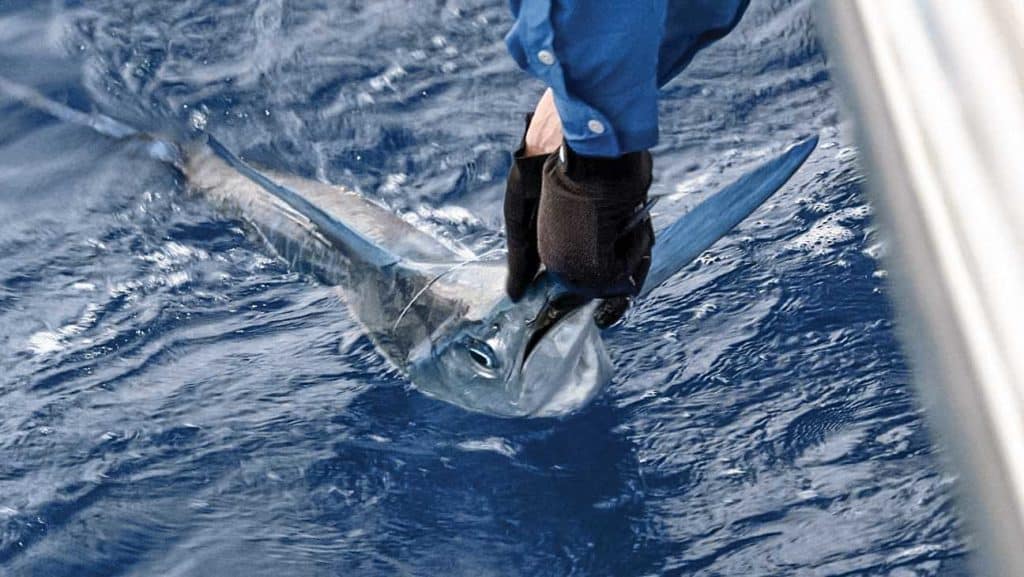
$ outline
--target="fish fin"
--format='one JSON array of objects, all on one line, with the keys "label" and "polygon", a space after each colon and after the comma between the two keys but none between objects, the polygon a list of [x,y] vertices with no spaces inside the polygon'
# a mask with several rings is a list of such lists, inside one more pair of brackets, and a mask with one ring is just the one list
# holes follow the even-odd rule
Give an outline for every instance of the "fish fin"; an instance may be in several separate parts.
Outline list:
[{"label": "fish fin", "polygon": [[350,257],[379,268],[385,268],[401,261],[400,257],[343,222],[333,217],[293,190],[280,184],[246,163],[214,138],[211,134],[207,133],[206,138],[208,147],[226,163],[241,174],[302,215],[317,227],[318,231],[338,249],[347,252]]},{"label": "fish fin", "polygon": [[652,264],[640,297],[645,296],[665,282],[728,233],[782,187],[807,159],[818,143],[818,135],[809,137],[739,178],[685,214],[672,224],[658,233],[656,243],[652,250]]},{"label": "fish fin", "polygon": [[5,94],[31,108],[47,114],[62,121],[89,128],[100,134],[116,139],[128,138],[140,134],[137,129],[107,116],[97,113],[86,113],[51,99],[34,89],[0,76],[0,93]]},{"label": "fish fin", "polygon": [[20,84],[0,75],[0,92],[30,108],[51,116],[60,121],[90,129],[99,134],[116,140],[137,139],[148,143],[147,152],[155,160],[181,168],[181,151],[177,144],[159,135],[145,132],[109,116],[97,112],[87,113],[51,99],[33,88]]},{"label": "fish fin", "polygon": [[[200,141],[204,135],[209,148],[234,169],[301,214],[316,226],[320,233],[338,248],[349,252],[351,256],[378,267],[383,268],[397,263],[402,259],[393,253],[342,222],[332,217],[294,191],[276,182],[243,161],[208,133],[200,134]],[[98,133],[115,139],[143,137],[152,141],[149,152],[157,160],[175,165],[180,165],[180,151],[176,145],[147,134],[107,116],[96,113],[89,114],[55,101],[33,89],[0,76],[0,94],[5,94],[32,108],[48,114],[60,120],[92,129]]]}]

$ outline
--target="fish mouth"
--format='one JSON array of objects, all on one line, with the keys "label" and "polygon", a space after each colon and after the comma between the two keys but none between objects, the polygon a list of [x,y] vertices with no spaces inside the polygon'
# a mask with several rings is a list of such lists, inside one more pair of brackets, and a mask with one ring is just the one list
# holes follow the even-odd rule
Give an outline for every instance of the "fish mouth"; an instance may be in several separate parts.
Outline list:
[{"label": "fish mouth", "polygon": [[593,316],[598,301],[575,295],[551,299],[534,320],[535,327],[524,348],[519,379],[519,397],[516,404],[526,417],[557,417],[569,414],[588,404],[611,379],[611,364]]},{"label": "fish mouth", "polygon": [[524,348],[521,365],[525,364],[542,340],[555,328],[558,323],[588,303],[591,299],[572,293],[563,293],[547,300],[535,318],[529,323],[533,326],[533,330],[528,339]]}]

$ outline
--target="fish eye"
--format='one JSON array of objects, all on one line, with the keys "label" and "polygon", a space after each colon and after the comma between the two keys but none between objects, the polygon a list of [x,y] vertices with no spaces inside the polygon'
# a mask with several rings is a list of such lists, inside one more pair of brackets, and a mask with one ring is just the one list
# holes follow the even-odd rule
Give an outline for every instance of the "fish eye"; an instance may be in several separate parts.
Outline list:
[{"label": "fish eye", "polygon": [[486,343],[477,339],[466,339],[465,347],[474,363],[483,369],[494,370],[497,366],[497,361],[496,356],[492,348]]}]

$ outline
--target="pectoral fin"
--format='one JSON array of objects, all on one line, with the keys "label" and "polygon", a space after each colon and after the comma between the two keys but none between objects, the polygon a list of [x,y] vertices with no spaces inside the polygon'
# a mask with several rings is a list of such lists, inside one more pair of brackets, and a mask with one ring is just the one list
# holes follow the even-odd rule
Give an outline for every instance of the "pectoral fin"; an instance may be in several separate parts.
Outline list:
[{"label": "pectoral fin", "polygon": [[652,263],[650,271],[640,296],[645,296],[670,278],[728,233],[782,187],[807,159],[818,143],[818,136],[812,136],[795,145],[780,155],[766,162],[727,186],[688,212],[671,225],[658,233],[656,243],[652,251]]}]

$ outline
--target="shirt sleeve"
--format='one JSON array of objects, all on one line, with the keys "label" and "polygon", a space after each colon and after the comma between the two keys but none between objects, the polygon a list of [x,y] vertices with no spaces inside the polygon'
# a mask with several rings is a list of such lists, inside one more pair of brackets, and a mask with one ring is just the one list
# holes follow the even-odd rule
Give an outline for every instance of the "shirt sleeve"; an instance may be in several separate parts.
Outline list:
[{"label": "shirt sleeve", "polygon": [[748,0],[510,0],[515,22],[506,39],[510,53],[520,66],[552,88],[566,138],[572,148],[582,155],[610,157],[653,147],[658,139],[658,88],[683,69],[697,51],[734,28]]},{"label": "shirt sleeve", "polygon": [[576,152],[589,156],[615,156],[652,147],[657,141],[657,65],[666,0],[511,0],[516,21],[506,39],[510,53],[521,67],[551,87],[567,141]]}]

